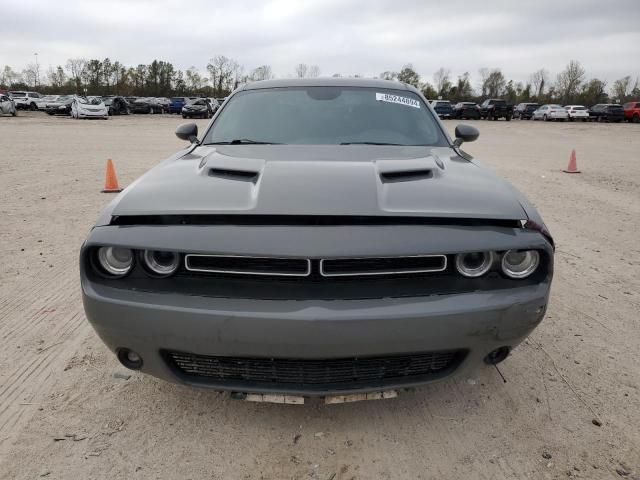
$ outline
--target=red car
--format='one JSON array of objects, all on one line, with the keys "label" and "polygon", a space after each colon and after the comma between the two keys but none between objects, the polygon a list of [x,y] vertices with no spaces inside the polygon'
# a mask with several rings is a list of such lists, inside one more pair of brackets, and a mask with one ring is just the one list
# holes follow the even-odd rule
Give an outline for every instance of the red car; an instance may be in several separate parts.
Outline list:
[{"label": "red car", "polygon": [[636,123],[640,123],[640,102],[636,101],[631,102],[623,104],[624,113],[624,117],[626,121]]}]

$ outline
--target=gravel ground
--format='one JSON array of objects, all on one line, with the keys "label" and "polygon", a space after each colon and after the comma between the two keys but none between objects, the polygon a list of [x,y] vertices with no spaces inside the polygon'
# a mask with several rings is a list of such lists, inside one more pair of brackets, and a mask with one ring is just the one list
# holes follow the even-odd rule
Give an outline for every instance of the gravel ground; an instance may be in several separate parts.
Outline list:
[{"label": "gravel ground", "polygon": [[[298,407],[248,403],[229,399],[228,395],[173,385],[122,369],[86,322],[81,304],[77,261],[79,246],[110,196],[101,193],[106,158],[112,158],[123,186],[183,145],[172,133],[181,118],[163,115],[112,118],[107,121],[79,121],[21,112],[21,116],[0,118],[0,458],[0,479],[130,478],[239,479],[315,478],[320,479],[355,479],[640,478],[640,226],[640,125],[551,123],[523,121],[475,122],[482,132],[478,141],[465,147],[524,191],[540,210],[557,241],[556,271],[547,318],[501,367],[506,384],[492,367],[481,368],[472,378],[456,378],[401,394],[398,399],[329,406],[314,401]],[[581,175],[562,174],[572,148],[576,148]]]}]

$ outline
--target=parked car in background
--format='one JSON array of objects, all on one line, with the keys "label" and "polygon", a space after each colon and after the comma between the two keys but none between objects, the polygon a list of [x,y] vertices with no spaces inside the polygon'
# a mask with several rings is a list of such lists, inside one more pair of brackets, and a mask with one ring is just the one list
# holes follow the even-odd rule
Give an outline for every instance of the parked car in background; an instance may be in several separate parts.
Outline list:
[{"label": "parked car in background", "polygon": [[200,98],[195,100],[189,100],[183,107],[181,113],[183,118],[209,118],[213,117],[214,109],[209,98]]},{"label": "parked car in background", "polygon": [[173,97],[170,99],[169,108],[169,113],[173,113],[180,114],[182,111],[182,109],[189,99],[188,97]]},{"label": "parked car in background", "polygon": [[60,95],[46,95],[36,100],[37,109],[42,111],[46,110],[47,105],[52,102],[55,102],[59,96]]},{"label": "parked car in background", "polygon": [[453,118],[460,119],[480,119],[480,109],[476,102],[458,102],[453,108]]},{"label": "parked car in background", "polygon": [[155,102],[162,107],[162,112],[165,113],[169,113],[170,99],[165,97],[155,97]]},{"label": "parked car in background", "polygon": [[566,121],[568,118],[568,114],[566,110],[560,105],[554,104],[547,104],[541,106],[533,112],[532,120],[537,120],[548,121],[552,120],[561,121]]},{"label": "parked car in background", "polygon": [[623,104],[624,118],[629,122],[640,123],[640,101],[633,101]]},{"label": "parked car in background", "polygon": [[48,103],[45,112],[50,115],[71,115],[71,110],[72,104],[75,98],[75,95],[64,95],[60,96],[53,102]]},{"label": "parked car in background", "polygon": [[155,98],[139,97],[130,105],[130,109],[131,113],[141,114],[140,113],[146,114],[162,113],[162,106],[156,102]]},{"label": "parked car in background", "polygon": [[530,120],[532,117],[534,111],[539,108],[539,104],[537,103],[524,102],[526,103],[521,103],[517,105],[514,109],[513,117],[523,120],[524,119]]},{"label": "parked car in background", "polygon": [[13,100],[17,109],[26,109],[34,111],[38,109],[37,101],[41,96],[38,92],[22,91],[10,91],[9,95]]},{"label": "parked car in background", "polygon": [[[103,211],[81,248],[79,263],[83,305],[88,321],[123,366],[180,384],[244,393],[275,393],[297,397],[342,395],[398,389],[440,380],[455,374],[469,379],[480,366],[500,363],[545,317],[553,273],[554,243],[536,208],[506,180],[459,150],[461,143],[475,140],[480,133],[470,125],[457,125],[454,142],[444,133],[421,91],[400,82],[341,78],[259,81],[237,89],[200,138],[195,123],[180,125],[175,135],[191,143],[129,185]],[[529,370],[515,371],[522,362],[511,364],[510,375],[529,374]]]},{"label": "parked car in background", "polygon": [[14,101],[6,94],[0,94],[0,114],[9,114],[13,116],[17,116],[17,110]]},{"label": "parked car in background", "polygon": [[453,118],[453,109],[450,101],[446,100],[431,100],[431,105],[440,118],[444,119],[445,118]]},{"label": "parked car in background", "polygon": [[213,109],[213,113],[215,114],[218,109],[219,109],[221,105],[216,98],[210,97],[212,98],[208,98],[211,104]]},{"label": "parked car in background", "polygon": [[604,122],[613,122],[617,123],[624,120],[624,110],[621,104],[596,104],[589,109],[589,116],[591,121]]},{"label": "parked car in background", "polygon": [[564,107],[567,112],[569,121],[579,120],[584,122],[589,121],[589,113],[588,109],[584,106],[580,105],[565,105]]},{"label": "parked car in background", "polygon": [[121,96],[103,96],[102,99],[104,103],[108,110],[108,115],[128,115],[130,112],[130,108],[129,104],[125,98]]},{"label": "parked car in background", "polygon": [[221,98],[216,98],[216,99],[221,106],[225,101],[226,101],[227,97],[219,97]]},{"label": "parked car in background", "polygon": [[486,99],[480,106],[480,112],[481,118],[491,120],[496,120],[503,118],[507,121],[511,120],[513,113],[513,107],[508,105],[506,101],[502,99]]},{"label": "parked car in background", "polygon": [[71,106],[71,116],[76,119],[96,118],[107,119],[108,117],[108,110],[101,97],[92,97],[76,96]]}]

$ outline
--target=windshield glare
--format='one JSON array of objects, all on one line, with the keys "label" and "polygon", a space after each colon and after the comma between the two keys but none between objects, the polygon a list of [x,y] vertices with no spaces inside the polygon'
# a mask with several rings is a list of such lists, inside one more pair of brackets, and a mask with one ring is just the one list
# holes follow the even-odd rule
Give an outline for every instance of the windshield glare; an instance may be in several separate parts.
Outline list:
[{"label": "windshield glare", "polygon": [[205,144],[243,141],[286,144],[329,145],[366,143],[404,145],[449,145],[424,102],[414,92],[374,88],[329,86],[331,87],[293,87],[250,90],[242,91],[233,96],[223,109],[203,140]]}]

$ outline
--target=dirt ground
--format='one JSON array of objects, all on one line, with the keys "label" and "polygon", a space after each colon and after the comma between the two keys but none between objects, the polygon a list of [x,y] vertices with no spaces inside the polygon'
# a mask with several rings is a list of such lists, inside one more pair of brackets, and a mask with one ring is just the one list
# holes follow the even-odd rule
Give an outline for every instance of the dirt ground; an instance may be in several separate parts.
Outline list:
[{"label": "dirt ground", "polygon": [[[538,206],[557,242],[556,269],[548,315],[542,324],[501,367],[506,384],[494,368],[484,367],[471,378],[456,378],[400,394],[398,399],[329,406],[314,401],[299,407],[249,403],[230,399],[228,395],[173,385],[124,369],[101,343],[83,316],[78,275],[78,249],[103,206],[113,197],[101,193],[106,158],[112,158],[123,186],[183,145],[172,133],[181,118],[166,115],[118,117],[103,121],[81,121],[23,112],[18,118],[0,117],[0,458],[0,479],[119,479],[123,478],[200,479],[361,479],[640,478],[640,125],[480,121],[481,138],[465,148],[510,180]],[[581,175],[562,174],[572,148],[576,148]]]}]

